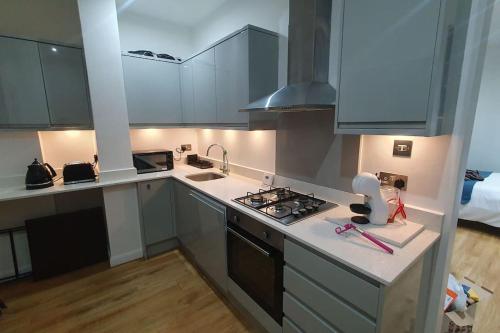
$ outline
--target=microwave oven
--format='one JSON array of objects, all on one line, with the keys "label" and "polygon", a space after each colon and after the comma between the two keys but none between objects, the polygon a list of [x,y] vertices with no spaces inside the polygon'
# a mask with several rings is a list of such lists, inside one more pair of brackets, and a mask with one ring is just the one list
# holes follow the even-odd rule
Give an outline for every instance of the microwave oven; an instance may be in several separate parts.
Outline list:
[{"label": "microwave oven", "polygon": [[133,162],[134,166],[137,170],[138,174],[171,170],[174,168],[174,163],[173,152],[169,150],[152,150],[150,151],[133,151]]}]

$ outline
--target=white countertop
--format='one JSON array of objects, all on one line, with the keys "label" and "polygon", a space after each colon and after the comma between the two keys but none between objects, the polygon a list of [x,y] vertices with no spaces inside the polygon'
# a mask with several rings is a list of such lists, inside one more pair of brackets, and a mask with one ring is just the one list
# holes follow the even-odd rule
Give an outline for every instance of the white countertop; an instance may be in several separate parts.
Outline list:
[{"label": "white countertop", "polygon": [[26,191],[23,187],[0,189],[0,201],[19,199],[101,187],[173,177],[209,196],[250,216],[262,222],[305,245],[366,275],[385,285],[389,285],[393,282],[426,252],[439,239],[439,233],[428,230],[424,231],[402,248],[393,247],[394,251],[393,255],[388,254],[355,233],[349,233],[345,235],[337,235],[334,230],[337,225],[324,219],[328,216],[338,220],[343,223],[348,223],[351,213],[348,207],[342,205],[288,226],[283,225],[276,221],[237,203],[231,200],[250,192],[258,191],[262,184],[258,181],[233,174],[225,178],[203,182],[196,182],[188,179],[184,176],[191,174],[212,171],[219,172],[214,169],[201,170],[185,165],[176,165],[174,170],[162,172],[139,175],[129,178],[105,182],[86,183],[70,185],[64,185],[60,181],[50,188]]}]

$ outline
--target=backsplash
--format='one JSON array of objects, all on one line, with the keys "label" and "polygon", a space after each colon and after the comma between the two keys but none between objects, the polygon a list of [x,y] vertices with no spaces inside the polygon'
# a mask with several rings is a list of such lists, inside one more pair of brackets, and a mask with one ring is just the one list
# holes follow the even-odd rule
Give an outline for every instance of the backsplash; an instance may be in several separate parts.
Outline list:
[{"label": "backsplash", "polygon": [[[373,135],[365,135],[362,139],[360,158],[360,171],[364,171],[372,173],[377,173],[382,171],[404,175],[408,176],[408,186],[407,191],[403,192],[403,199],[406,203],[420,207],[424,207],[428,209],[441,211],[439,203],[447,190],[441,186],[441,182],[445,169],[448,148],[450,143],[450,136],[426,137],[379,136]],[[400,140],[412,140],[413,144],[411,157],[393,157],[393,144],[395,139]]]},{"label": "backsplash", "polygon": [[293,112],[280,114],[278,123],[277,140],[276,175],[343,191],[352,192],[351,182],[358,170],[359,147],[360,137],[356,135],[338,135],[334,133],[334,113],[329,111],[313,111],[309,112]]},{"label": "backsplash", "polygon": [[39,140],[44,162],[49,163],[56,169],[61,169],[65,163],[77,161],[88,162],[93,162],[93,155],[97,153],[95,137],[95,132],[92,130],[68,130],[66,131],[42,131],[38,132]]},{"label": "backsplash", "polygon": [[[261,131],[220,130],[210,129],[197,129],[198,139],[199,154],[204,156],[209,145],[215,143],[223,145],[227,150],[230,164],[234,164],[271,173],[275,173],[276,143],[276,131],[271,130]],[[210,157],[215,159],[222,160],[222,153],[220,149],[213,149],[210,153]]]},{"label": "backsplash", "polygon": [[191,144],[192,150],[184,153],[182,158],[185,158],[187,154],[192,154],[197,153],[198,149],[197,136],[197,132],[195,129],[185,128],[165,129],[159,128],[149,128],[145,129],[130,129],[130,135],[132,150],[154,150],[156,149],[173,150],[175,159],[179,157],[175,149],[180,148],[181,144]]},{"label": "backsplash", "polygon": [[0,154],[1,158],[0,169],[0,187],[7,187],[20,185],[24,184],[24,179],[26,172],[26,168],[33,160],[35,158],[42,159],[42,154],[40,148],[38,136],[36,131],[21,131],[19,132],[8,131],[0,133]]}]

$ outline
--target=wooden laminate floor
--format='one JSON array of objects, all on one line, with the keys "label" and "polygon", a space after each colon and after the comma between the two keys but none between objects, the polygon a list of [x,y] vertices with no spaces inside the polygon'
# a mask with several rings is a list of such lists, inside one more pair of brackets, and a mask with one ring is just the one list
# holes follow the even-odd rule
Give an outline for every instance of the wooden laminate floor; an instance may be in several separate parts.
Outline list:
[{"label": "wooden laminate floor", "polygon": [[191,265],[186,260],[178,250],[145,261],[141,260],[109,269],[106,265],[98,265],[59,277],[37,282],[28,280],[0,285],[0,296],[7,304],[8,308],[0,319],[0,333],[61,332],[198,332],[252,332],[256,330],[248,325],[219,298]]},{"label": "wooden laminate floor", "polygon": [[489,333],[500,332],[500,237],[497,229],[496,234],[489,231],[460,227],[457,230],[451,266],[451,272],[459,279],[465,276],[495,292],[492,298],[487,302],[479,303],[478,306],[474,329],[474,333]]}]

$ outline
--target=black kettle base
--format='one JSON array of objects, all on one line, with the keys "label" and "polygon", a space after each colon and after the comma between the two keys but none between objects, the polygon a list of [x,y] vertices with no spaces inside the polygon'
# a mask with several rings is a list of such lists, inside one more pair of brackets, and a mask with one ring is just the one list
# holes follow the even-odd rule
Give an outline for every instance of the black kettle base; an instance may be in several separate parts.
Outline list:
[{"label": "black kettle base", "polygon": [[54,186],[54,184],[51,180],[50,182],[38,184],[26,184],[26,190],[33,190],[46,188]]}]

